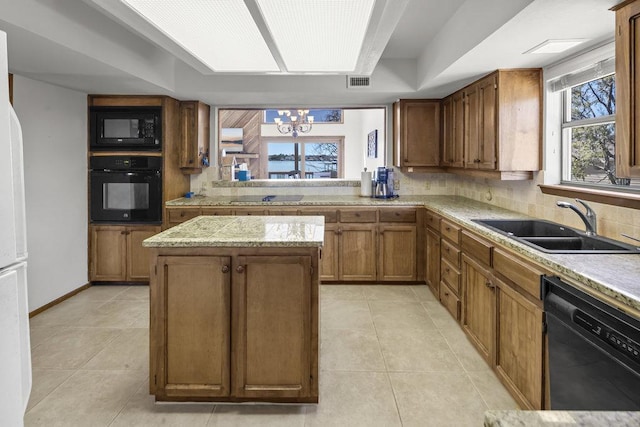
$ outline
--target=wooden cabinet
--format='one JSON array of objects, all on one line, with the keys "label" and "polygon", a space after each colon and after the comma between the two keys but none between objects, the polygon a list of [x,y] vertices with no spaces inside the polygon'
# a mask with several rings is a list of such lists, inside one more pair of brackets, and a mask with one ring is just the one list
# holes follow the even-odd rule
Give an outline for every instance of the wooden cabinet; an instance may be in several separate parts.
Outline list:
[{"label": "wooden cabinet", "polygon": [[432,291],[434,295],[438,299],[440,283],[440,264],[441,260],[440,245],[440,225],[441,217],[427,209],[424,216],[424,221],[426,225],[424,234],[425,244],[425,266],[426,272],[425,277],[425,281]]},{"label": "wooden cabinet", "polygon": [[541,69],[514,69],[512,70],[499,70],[477,81],[444,99],[442,103],[443,153],[443,165],[452,168],[464,168],[464,170],[454,169],[454,172],[471,174],[476,176],[506,180],[531,179],[533,171],[539,170],[542,132],[542,94]]},{"label": "wooden cabinet", "polygon": [[394,165],[404,170],[407,168],[440,167],[440,100],[406,100],[402,99],[393,104],[393,125],[394,149],[393,153]]},{"label": "wooden cabinet", "polygon": [[495,311],[495,287],[490,271],[464,254],[462,261],[462,298],[464,302],[462,317],[462,326],[474,345],[489,364],[493,366],[495,341],[494,325]]},{"label": "wooden cabinet", "polygon": [[464,166],[464,103],[464,91],[459,91],[442,100],[442,120],[443,138],[442,165],[447,167],[460,168]]},{"label": "wooden cabinet", "polygon": [[178,208],[167,208],[165,216],[167,227],[166,228],[172,227],[188,220],[196,217],[201,214],[201,209],[197,207],[180,207]]},{"label": "wooden cabinet", "polygon": [[376,252],[377,243],[376,224],[366,225],[350,223],[341,223],[338,227],[338,236],[339,248],[338,252],[339,262],[339,280],[352,281],[374,281],[377,279]]},{"label": "wooden cabinet", "polygon": [[461,261],[459,245],[460,239],[460,227],[445,219],[440,219],[440,238],[440,281],[438,293],[438,297],[442,303],[456,320],[460,320],[460,310],[461,306],[460,301],[460,274]]},{"label": "wooden cabinet", "polygon": [[197,174],[202,172],[203,160],[209,161],[210,129],[209,123],[210,119],[210,106],[199,101],[181,101],[179,110],[180,120],[180,168],[184,174]]},{"label": "wooden cabinet", "polygon": [[317,372],[312,372],[311,285],[311,256],[239,256],[233,272],[233,302],[232,317],[233,321],[232,350],[233,395],[242,398],[293,398],[311,396],[311,382],[317,383]]},{"label": "wooden cabinet", "polygon": [[157,226],[121,226],[103,225],[103,226],[90,226],[91,236],[90,245],[91,249],[90,256],[91,261],[89,275],[91,281],[149,281],[149,259],[148,250],[142,247],[143,240],[160,232],[161,228]]},{"label": "wooden cabinet", "polygon": [[335,223],[325,223],[324,244],[321,250],[320,273],[320,280],[336,281],[339,280],[339,267],[340,263],[339,258],[339,237],[338,228]]},{"label": "wooden cabinet", "polygon": [[540,276],[545,272],[541,270],[507,251],[496,249],[494,255],[495,286],[497,291],[496,310],[496,372],[498,376],[523,408],[534,409],[544,409],[544,366],[543,362],[545,349],[544,343],[542,302],[540,298]]},{"label": "wooden cabinet", "polygon": [[231,259],[227,256],[168,256],[157,258],[158,289],[152,289],[152,297],[157,304],[154,318],[163,318],[166,326],[154,336],[156,348],[151,350],[151,356],[162,357],[152,363],[155,379],[152,383],[151,393],[167,398],[190,397],[217,397],[230,395],[230,372],[231,314],[230,275]]},{"label": "wooden cabinet", "polygon": [[464,168],[496,170],[496,131],[498,127],[496,122],[497,102],[496,96],[497,90],[497,82],[496,75],[490,75],[469,87],[465,92],[465,123],[466,131]]},{"label": "wooden cabinet", "polygon": [[518,292],[512,286],[501,280],[493,280],[497,290],[496,312],[496,373],[523,408],[538,410],[543,408],[544,394],[544,367],[543,360],[544,354],[543,311],[539,303],[535,303]]},{"label": "wooden cabinet", "polygon": [[243,249],[221,248],[170,249],[155,249],[156,272],[151,282],[150,391],[159,400],[193,400],[303,402],[318,402],[318,294],[317,249],[304,248],[288,251],[282,248]]},{"label": "wooden cabinet", "polygon": [[378,236],[378,280],[385,281],[417,281],[417,264],[416,260],[417,252],[417,210],[413,208],[381,208],[378,212],[379,217]]},{"label": "wooden cabinet", "polygon": [[637,115],[636,109],[640,102],[640,1],[625,1],[611,9],[615,11],[616,20],[615,43],[616,72],[615,76],[616,84],[616,144],[615,148],[616,158],[616,177],[640,177],[640,121],[636,119]]},{"label": "wooden cabinet", "polygon": [[416,268],[417,232],[416,225],[396,225],[386,224],[379,226],[379,280],[386,281],[416,281]]}]

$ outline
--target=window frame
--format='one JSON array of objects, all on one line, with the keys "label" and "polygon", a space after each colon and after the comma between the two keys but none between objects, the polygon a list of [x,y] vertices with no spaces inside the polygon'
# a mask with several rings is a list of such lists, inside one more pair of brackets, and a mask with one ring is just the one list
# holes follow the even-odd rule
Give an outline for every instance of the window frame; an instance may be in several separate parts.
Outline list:
[{"label": "window frame", "polygon": [[615,44],[612,40],[587,51],[583,51],[548,66],[543,69],[545,85],[544,96],[544,146],[543,150],[544,172],[539,177],[538,186],[543,194],[568,198],[578,198],[599,203],[636,209],[640,209],[640,194],[615,188],[594,188],[561,182],[561,168],[562,164],[561,153],[562,144],[560,126],[562,119],[562,105],[561,91],[554,91],[551,83],[563,76],[585,68],[615,55]]},{"label": "window frame", "polygon": [[[294,144],[295,143],[301,143],[302,147],[304,144],[321,143],[334,143],[338,145],[337,168],[336,166],[337,177],[332,179],[343,179],[344,175],[344,136],[324,136],[320,137],[306,136],[299,136],[295,138],[290,136],[284,136],[280,137],[272,136],[267,137],[262,137],[261,142],[261,159],[264,159],[262,169],[267,177],[266,179],[278,179],[268,177],[269,172],[268,165],[268,144],[271,143],[281,142]],[[302,157],[301,162],[304,166],[305,161],[304,156],[304,148],[303,146],[300,152]],[[304,173],[306,172],[303,167],[300,172]],[[308,178],[311,179],[322,179],[320,178]]]}]

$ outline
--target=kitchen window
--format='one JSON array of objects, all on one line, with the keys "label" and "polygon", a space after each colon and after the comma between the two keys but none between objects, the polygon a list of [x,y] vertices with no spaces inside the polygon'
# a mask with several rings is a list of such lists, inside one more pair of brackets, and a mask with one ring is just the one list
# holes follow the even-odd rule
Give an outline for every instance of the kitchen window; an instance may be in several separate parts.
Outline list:
[{"label": "kitchen window", "polygon": [[298,138],[294,140],[289,138],[266,140],[267,152],[267,167],[269,179],[330,178],[342,178],[342,141],[338,138],[325,139],[311,138]]},{"label": "kitchen window", "polygon": [[562,153],[561,168],[561,183],[604,189],[637,191],[640,187],[639,180],[616,177],[615,152],[615,86],[614,59],[610,58],[580,72],[566,75],[551,83],[554,90],[560,89],[562,98],[561,149]]}]

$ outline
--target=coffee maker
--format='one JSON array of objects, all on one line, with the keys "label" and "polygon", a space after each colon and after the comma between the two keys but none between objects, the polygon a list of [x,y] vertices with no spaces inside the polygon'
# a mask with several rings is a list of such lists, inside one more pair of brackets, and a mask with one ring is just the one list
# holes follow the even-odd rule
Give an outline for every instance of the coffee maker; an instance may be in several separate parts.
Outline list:
[{"label": "coffee maker", "polygon": [[376,172],[375,187],[372,195],[376,198],[391,198],[395,197],[394,190],[394,172],[392,168],[378,167]]}]

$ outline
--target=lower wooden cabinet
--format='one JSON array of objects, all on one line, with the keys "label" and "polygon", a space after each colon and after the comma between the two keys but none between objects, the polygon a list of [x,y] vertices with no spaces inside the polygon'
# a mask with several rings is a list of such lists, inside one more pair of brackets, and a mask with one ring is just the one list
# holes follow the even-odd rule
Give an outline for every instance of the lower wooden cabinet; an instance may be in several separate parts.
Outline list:
[{"label": "lower wooden cabinet", "polygon": [[441,274],[440,265],[441,260],[440,245],[440,235],[432,229],[428,227],[426,230],[426,242],[425,246],[426,254],[426,283],[431,289],[434,295],[438,296],[439,294],[440,272]]},{"label": "lower wooden cabinet", "polygon": [[154,385],[167,397],[207,397],[230,396],[230,341],[231,299],[230,290],[231,276],[230,272],[231,260],[229,256],[199,256],[195,257],[169,256],[158,258],[158,289],[152,292],[152,298],[167,310],[163,313],[152,313],[165,319],[165,328],[155,341],[158,345],[152,350],[151,357],[163,355],[166,362],[157,361],[152,365],[157,367]]},{"label": "lower wooden cabinet", "polygon": [[491,272],[467,256],[463,255],[462,262],[462,282],[463,302],[462,325],[463,329],[469,337],[474,345],[489,364],[493,366],[495,341],[495,285],[492,280]]},{"label": "lower wooden cabinet", "polygon": [[495,279],[497,293],[496,310],[496,373],[523,408],[532,409],[543,409],[544,394],[543,375],[544,370],[543,366],[543,312],[542,308],[525,297],[503,281]]},{"label": "lower wooden cabinet", "polygon": [[89,276],[91,281],[149,281],[149,258],[148,249],[142,247],[142,241],[160,232],[161,226],[133,226],[101,225],[90,227],[91,236],[90,247],[90,261]]},{"label": "lower wooden cabinet", "polygon": [[325,223],[324,244],[321,251],[320,272],[320,279],[323,280],[335,281],[339,280],[339,241],[338,226],[335,224],[329,224]]},{"label": "lower wooden cabinet", "polygon": [[415,281],[417,273],[416,267],[417,237],[417,230],[415,225],[394,225],[386,224],[379,226],[379,260],[378,264],[379,268],[378,280],[387,281]]},{"label": "lower wooden cabinet", "polygon": [[159,400],[199,400],[301,402],[318,402],[318,290],[317,255],[269,255],[242,255],[240,250],[209,250],[207,255],[202,253],[189,256],[187,252],[178,250],[179,255],[161,255],[156,258],[156,274],[151,283],[150,392]]},{"label": "lower wooden cabinet", "polygon": [[375,224],[358,225],[354,224],[340,224],[338,229],[339,241],[339,248],[338,253],[339,261],[339,280],[352,281],[375,281],[377,277],[376,258],[377,237]]}]

